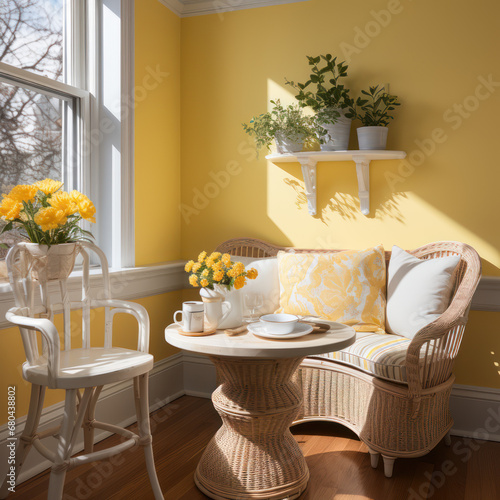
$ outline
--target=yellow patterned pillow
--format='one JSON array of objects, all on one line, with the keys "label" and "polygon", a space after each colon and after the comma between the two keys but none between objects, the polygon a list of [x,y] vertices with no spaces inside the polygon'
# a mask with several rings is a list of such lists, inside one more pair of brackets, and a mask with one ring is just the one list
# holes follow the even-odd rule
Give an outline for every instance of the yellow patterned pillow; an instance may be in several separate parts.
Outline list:
[{"label": "yellow patterned pillow", "polygon": [[383,245],[361,251],[346,251],[335,253],[290,253],[282,251],[278,253],[278,260],[280,287],[280,308],[276,311],[300,315],[313,315],[352,326],[356,331],[384,332],[385,324],[386,294],[386,265]]}]

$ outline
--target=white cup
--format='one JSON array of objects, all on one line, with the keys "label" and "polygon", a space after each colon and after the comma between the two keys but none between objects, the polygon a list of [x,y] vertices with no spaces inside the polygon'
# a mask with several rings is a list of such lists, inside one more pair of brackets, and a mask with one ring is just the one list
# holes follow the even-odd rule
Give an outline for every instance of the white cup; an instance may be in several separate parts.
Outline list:
[{"label": "white cup", "polygon": [[[200,301],[183,302],[182,310],[179,310],[174,313],[174,321],[184,332],[191,333],[199,333],[204,331],[204,304]],[[182,321],[178,321],[177,318],[178,314],[182,314]]]}]

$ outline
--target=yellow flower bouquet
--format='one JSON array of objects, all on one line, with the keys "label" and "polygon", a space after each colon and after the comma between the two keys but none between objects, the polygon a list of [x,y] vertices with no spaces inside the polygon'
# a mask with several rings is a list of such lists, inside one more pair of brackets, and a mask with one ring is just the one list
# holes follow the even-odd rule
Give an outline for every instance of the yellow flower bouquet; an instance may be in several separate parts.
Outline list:
[{"label": "yellow flower bouquet", "polygon": [[206,251],[202,251],[198,257],[197,262],[191,260],[185,264],[185,271],[191,273],[189,277],[190,284],[194,287],[201,287],[213,290],[215,285],[220,285],[224,286],[229,290],[233,287],[240,290],[246,283],[246,279],[255,279],[258,275],[257,270],[253,268],[246,270],[242,262],[233,262],[230,255],[217,252],[208,255]]},{"label": "yellow flower bouquet", "polygon": [[15,229],[20,229],[22,234],[28,238],[31,242],[49,246],[57,244],[70,243],[83,240],[90,240],[92,234],[79,226],[79,222],[83,219],[95,223],[95,214],[96,210],[91,200],[81,193],[75,190],[69,193],[61,190],[63,182],[46,179],[30,185],[18,185],[11,189],[8,194],[2,194],[3,198],[0,204],[0,215],[6,223],[0,234]]}]

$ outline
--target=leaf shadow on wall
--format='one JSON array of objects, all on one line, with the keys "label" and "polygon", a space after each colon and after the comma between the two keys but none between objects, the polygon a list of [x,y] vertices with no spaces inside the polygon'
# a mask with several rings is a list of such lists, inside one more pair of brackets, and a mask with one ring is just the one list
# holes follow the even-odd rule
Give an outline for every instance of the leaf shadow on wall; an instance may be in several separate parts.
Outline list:
[{"label": "leaf shadow on wall", "polygon": [[[338,215],[345,220],[354,220],[361,215],[359,198],[348,193],[337,191],[329,200],[327,204],[322,208],[318,205],[318,214],[314,217],[321,220],[327,226],[331,221],[332,216]],[[406,192],[396,192],[391,194],[390,198],[379,204],[379,207],[371,207],[371,212],[365,217],[376,219],[385,218],[383,219],[391,218],[399,222],[404,222],[404,217],[399,208],[400,201],[407,198]],[[304,185],[296,179],[288,177],[284,179],[285,184],[295,191],[296,196],[295,205],[299,210],[307,209],[307,198],[305,192]]]}]

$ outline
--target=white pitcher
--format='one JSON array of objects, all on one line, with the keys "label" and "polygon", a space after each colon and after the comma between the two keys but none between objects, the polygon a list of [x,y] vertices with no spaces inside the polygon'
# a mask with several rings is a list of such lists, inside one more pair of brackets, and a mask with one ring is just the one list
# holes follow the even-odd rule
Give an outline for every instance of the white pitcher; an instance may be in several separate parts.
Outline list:
[{"label": "white pitcher", "polygon": [[220,329],[235,328],[240,327],[243,323],[243,315],[242,294],[241,290],[234,289],[229,290],[225,287],[220,285],[214,285],[215,291],[222,295],[223,298],[230,304],[231,308],[230,313],[220,322],[219,327]]},{"label": "white pitcher", "polygon": [[205,330],[210,330],[220,328],[230,328],[224,324],[226,319],[229,316],[232,310],[232,304],[228,301],[224,300],[224,294],[219,292],[218,290],[213,290],[206,288],[201,288],[200,295],[204,304],[205,316],[204,315]]}]

